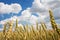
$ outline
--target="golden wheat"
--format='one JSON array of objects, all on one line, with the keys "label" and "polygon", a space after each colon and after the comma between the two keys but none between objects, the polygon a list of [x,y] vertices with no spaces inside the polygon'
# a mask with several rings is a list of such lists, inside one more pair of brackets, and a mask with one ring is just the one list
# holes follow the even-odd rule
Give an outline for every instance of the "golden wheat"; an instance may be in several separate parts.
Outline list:
[{"label": "golden wheat", "polygon": [[[5,26],[4,27],[3,32],[0,32],[0,40],[60,40],[60,34],[59,36],[60,32],[60,29],[58,29],[57,25],[54,19],[53,14],[51,10],[49,10],[50,18],[51,23],[53,30],[48,30],[46,24],[43,22],[41,22],[41,25],[38,25],[38,21],[36,24],[36,29],[33,25],[29,26],[28,24],[24,26],[18,26],[18,20],[16,18],[16,25],[14,31],[12,30],[13,26],[13,22],[12,24],[13,21],[7,23],[3,25]],[[8,24],[9,28],[8,26],[8,31],[7,28],[7,24]]]}]

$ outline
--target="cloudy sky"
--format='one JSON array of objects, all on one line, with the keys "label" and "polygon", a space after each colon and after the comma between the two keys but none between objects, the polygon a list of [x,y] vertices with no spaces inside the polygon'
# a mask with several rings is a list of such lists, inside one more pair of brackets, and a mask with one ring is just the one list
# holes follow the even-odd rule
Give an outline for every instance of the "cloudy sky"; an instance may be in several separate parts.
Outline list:
[{"label": "cloudy sky", "polygon": [[32,25],[30,24],[36,25],[36,22],[40,23],[41,22],[45,22],[47,26],[49,26],[48,28],[50,28],[49,14],[48,10],[51,9],[52,9],[56,22],[59,24],[60,23],[59,19],[60,21],[60,0],[0,0],[0,31],[3,27],[3,25],[5,22],[13,20],[15,24],[15,22],[17,18],[19,23],[17,24],[23,24],[23,25],[27,24]]}]

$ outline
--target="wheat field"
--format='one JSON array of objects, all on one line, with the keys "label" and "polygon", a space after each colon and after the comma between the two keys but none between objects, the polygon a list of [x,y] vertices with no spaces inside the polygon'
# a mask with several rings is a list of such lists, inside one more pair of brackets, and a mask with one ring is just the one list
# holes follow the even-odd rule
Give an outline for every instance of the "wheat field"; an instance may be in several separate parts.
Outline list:
[{"label": "wheat field", "polygon": [[[38,23],[36,23],[36,30],[32,24],[31,26],[28,26],[28,24],[26,26],[18,26],[18,20],[16,20],[16,26],[15,26],[14,30],[12,29],[13,28],[13,22],[7,22],[4,24],[4,27],[2,32],[0,32],[0,40],[60,40],[60,30],[57,25],[55,21],[53,14],[51,10],[49,10],[49,14],[50,14],[50,21],[52,26],[52,29],[51,30],[47,30],[47,27],[46,24],[43,22],[40,23],[42,25],[38,26]],[[10,27],[7,29],[7,24]],[[13,30],[13,31],[12,30]]]}]

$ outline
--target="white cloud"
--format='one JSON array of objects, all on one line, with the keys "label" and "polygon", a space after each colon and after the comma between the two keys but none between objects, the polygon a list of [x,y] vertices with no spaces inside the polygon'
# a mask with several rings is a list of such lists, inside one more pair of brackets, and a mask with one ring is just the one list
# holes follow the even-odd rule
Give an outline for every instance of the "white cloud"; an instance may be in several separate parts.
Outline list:
[{"label": "white cloud", "polygon": [[55,0],[41,0],[42,4],[43,3],[54,1]]},{"label": "white cloud", "polygon": [[33,15],[29,18],[30,23],[35,25],[38,20],[38,17],[37,17]]},{"label": "white cloud", "polygon": [[[21,21],[25,21],[32,24],[35,25],[37,20],[38,21],[38,23],[42,21],[42,22],[46,20],[49,20],[48,18],[49,18],[49,13],[48,13],[49,8],[51,8],[55,12],[55,15],[56,17],[60,17],[60,16],[58,16],[59,14],[56,13],[58,10],[60,10],[59,8],[60,8],[60,5],[59,5],[60,1],[58,1],[58,0],[56,1],[56,0],[46,0],[46,1],[42,0],[42,3],[41,0],[34,0],[34,2],[32,3],[32,7],[31,8],[28,8],[26,10],[22,11],[22,13],[21,13],[22,15],[21,16],[14,16],[8,19],[0,21],[0,24],[3,24],[5,22],[9,20],[12,20],[12,19],[16,21],[17,18],[20,23]],[[18,6],[16,6],[17,4],[11,4],[11,6],[9,5],[10,8],[12,6],[12,9],[14,9],[12,12],[12,13],[17,13],[19,11],[19,7]],[[48,28],[50,28],[51,25],[49,21],[44,22],[47,24],[47,26],[49,26]],[[32,15],[32,13],[36,13],[38,15],[38,17],[34,15]],[[5,5],[2,3],[0,5]],[[15,8],[17,8],[16,10]],[[9,8],[8,9],[9,10]],[[19,5],[19,4],[18,4]],[[16,6],[16,7],[15,6]],[[17,7],[18,7],[18,8]],[[21,9],[20,9],[21,10]],[[7,11],[6,12],[7,12]],[[9,11],[10,12],[10,11]],[[60,13],[60,12],[59,12]],[[56,16],[57,15],[57,16]],[[47,19],[46,18],[47,18]]]},{"label": "white cloud", "polygon": [[47,0],[50,2],[44,2],[43,4],[49,8],[51,8],[53,11],[55,8],[59,8],[60,7],[59,3],[60,5],[60,1],[58,0]]},{"label": "white cloud", "polygon": [[0,28],[0,32],[4,29]]},{"label": "white cloud", "polygon": [[17,3],[13,3],[9,5],[10,4],[5,4],[2,2],[0,2],[0,14],[11,13],[19,13],[22,9],[21,5]]},{"label": "white cloud", "polygon": [[[46,17],[46,15],[43,15],[41,12],[41,8],[43,13],[44,7],[45,9],[44,5],[42,5],[39,1],[41,0],[37,1],[35,0],[33,3],[32,7],[30,8],[25,9],[27,10],[22,11],[21,15],[22,14],[23,15],[19,16],[11,17],[11,18],[1,21],[1,25],[2,24],[7,21],[10,20],[17,18],[19,21],[27,21],[32,24],[36,24],[36,21],[40,22],[40,21],[45,19]],[[33,11],[35,11],[33,12],[38,14],[38,17],[34,15],[32,15]]]},{"label": "white cloud", "polygon": [[44,4],[41,3],[40,0],[34,0],[34,1],[31,8],[31,12],[37,12],[42,13],[40,12],[45,12],[47,9]]},{"label": "white cloud", "polygon": [[21,15],[22,13],[21,17],[22,16],[25,18],[29,18],[31,15],[30,8],[25,9],[27,10],[22,11]]},{"label": "white cloud", "polygon": [[[32,13],[38,13],[39,16],[38,19],[41,23],[41,19],[43,21],[48,19],[49,20],[48,17],[49,19],[49,13],[48,12],[50,8],[53,10],[55,17],[58,17],[56,18],[60,17],[59,14],[60,12],[58,10],[60,9],[60,4],[59,6],[60,2],[59,0],[34,0],[34,1],[30,10]],[[51,26],[49,22],[47,20],[46,23],[49,27],[48,28]],[[56,12],[58,11],[59,13]],[[46,17],[47,19],[45,19]]]},{"label": "white cloud", "polygon": [[17,17],[18,16],[13,16],[13,17],[0,21],[0,24],[4,24],[9,21],[16,21]]}]

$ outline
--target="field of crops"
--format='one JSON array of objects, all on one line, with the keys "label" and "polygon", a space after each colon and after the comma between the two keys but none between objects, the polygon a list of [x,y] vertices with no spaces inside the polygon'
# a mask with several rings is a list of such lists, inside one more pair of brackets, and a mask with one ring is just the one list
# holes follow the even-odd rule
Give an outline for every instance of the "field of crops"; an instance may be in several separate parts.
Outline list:
[{"label": "field of crops", "polygon": [[[0,32],[0,40],[60,40],[60,30],[57,26],[56,22],[55,22],[53,14],[51,10],[49,10],[50,17],[50,21],[53,29],[51,30],[47,30],[47,28],[46,24],[41,22],[40,24],[42,24],[38,26],[38,23],[36,23],[36,29],[32,26],[34,25],[28,26],[28,24],[25,26],[20,26],[19,28],[18,23],[17,19],[16,21],[16,25],[13,31],[12,30],[13,26],[13,22],[6,22],[4,25],[3,32]],[[7,26],[9,26],[8,30],[7,27]]]}]

